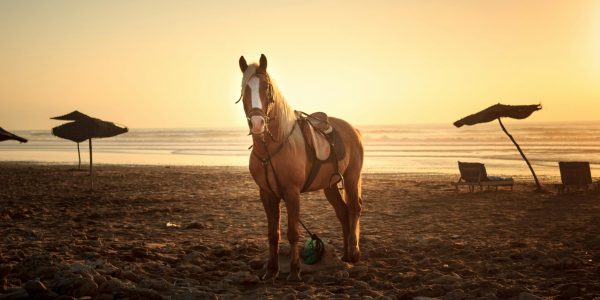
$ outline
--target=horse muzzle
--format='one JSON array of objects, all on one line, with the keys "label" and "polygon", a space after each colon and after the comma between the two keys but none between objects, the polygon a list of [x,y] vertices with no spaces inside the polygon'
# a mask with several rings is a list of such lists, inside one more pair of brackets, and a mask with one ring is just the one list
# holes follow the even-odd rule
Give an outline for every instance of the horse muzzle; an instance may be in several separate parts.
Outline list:
[{"label": "horse muzzle", "polygon": [[250,132],[253,134],[261,134],[265,132],[266,122],[264,117],[259,115],[256,115],[249,117],[249,122]]}]

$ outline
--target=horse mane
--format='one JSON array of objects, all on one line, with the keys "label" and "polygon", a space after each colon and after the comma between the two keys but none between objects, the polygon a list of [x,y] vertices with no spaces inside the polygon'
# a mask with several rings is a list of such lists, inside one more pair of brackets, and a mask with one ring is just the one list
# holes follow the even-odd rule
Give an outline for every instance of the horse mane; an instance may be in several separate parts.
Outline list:
[{"label": "horse mane", "polygon": [[271,78],[271,83],[273,88],[273,92],[275,120],[278,122],[278,126],[279,130],[277,140],[282,142],[291,131],[296,122],[296,113],[287,102],[281,93],[279,89]]},{"label": "horse mane", "polygon": [[[295,125],[296,119],[296,113],[287,102],[281,93],[281,92],[271,77],[267,74],[269,77],[270,83],[272,86],[272,96],[274,101],[272,111],[272,116],[275,121],[278,122],[278,131],[275,137],[278,141],[284,141]],[[248,66],[243,75],[242,84],[242,94],[248,81],[254,74],[255,74],[259,64],[253,63]]]}]

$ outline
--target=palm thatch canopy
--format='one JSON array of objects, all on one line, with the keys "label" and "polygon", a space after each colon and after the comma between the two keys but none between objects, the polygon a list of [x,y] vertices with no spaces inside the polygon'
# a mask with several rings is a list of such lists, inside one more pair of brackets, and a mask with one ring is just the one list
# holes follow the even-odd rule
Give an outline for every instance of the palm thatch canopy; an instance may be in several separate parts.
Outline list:
[{"label": "palm thatch canopy", "polygon": [[22,143],[26,143],[27,141],[27,139],[20,137],[14,134],[7,131],[0,127],[0,141],[13,140],[14,140],[18,141]]},{"label": "palm thatch canopy", "polygon": [[531,105],[506,105],[498,103],[483,110],[477,113],[468,116],[457,121],[453,123],[455,127],[460,127],[464,125],[474,125],[476,124],[490,122],[502,117],[507,117],[517,119],[524,119],[530,116],[534,112],[541,109],[541,105],[537,104]]},{"label": "palm thatch canopy", "polygon": [[76,110],[72,112],[61,116],[53,117],[50,119],[61,120],[76,121],[86,119],[91,117]]},{"label": "palm thatch canopy", "polygon": [[103,138],[115,136],[129,131],[126,127],[120,127],[111,122],[104,121],[96,118],[87,117],[87,118],[63,124],[52,129],[52,133],[56,136],[79,143],[92,138]]}]

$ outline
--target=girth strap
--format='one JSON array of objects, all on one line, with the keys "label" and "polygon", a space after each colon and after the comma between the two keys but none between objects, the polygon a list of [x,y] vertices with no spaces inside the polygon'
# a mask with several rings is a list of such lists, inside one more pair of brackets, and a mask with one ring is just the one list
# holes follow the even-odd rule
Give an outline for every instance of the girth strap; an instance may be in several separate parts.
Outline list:
[{"label": "girth strap", "polygon": [[323,163],[320,160],[316,159],[316,155],[314,153],[309,147],[307,142],[305,142],[305,146],[307,154],[309,160],[313,162],[308,176],[303,186],[301,191],[303,192],[307,191],[310,186],[316,177]]}]

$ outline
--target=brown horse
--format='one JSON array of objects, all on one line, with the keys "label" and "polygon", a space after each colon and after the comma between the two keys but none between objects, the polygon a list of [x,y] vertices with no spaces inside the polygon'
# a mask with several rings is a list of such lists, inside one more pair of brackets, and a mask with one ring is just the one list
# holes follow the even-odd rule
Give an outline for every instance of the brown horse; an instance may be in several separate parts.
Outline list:
[{"label": "brown horse", "polygon": [[[253,140],[253,146],[249,164],[250,173],[260,189],[260,196],[268,219],[269,257],[266,273],[262,276],[264,280],[277,277],[279,269],[278,260],[280,229],[280,200],[284,199],[288,215],[288,228],[287,235],[291,250],[291,258],[289,280],[300,280],[299,241],[299,222],[300,196],[314,161],[310,160],[305,146],[305,142],[297,121],[298,115],[287,103],[267,72],[267,58],[262,54],[259,63],[248,65],[243,56],[239,60],[239,65],[243,73],[241,97]],[[363,161],[363,152],[362,139],[359,131],[343,120],[329,117],[329,122],[344,142],[345,151],[346,155],[336,164],[332,162],[324,163],[305,191],[323,190],[327,199],[333,207],[342,226],[344,246],[343,261],[356,262],[360,259],[359,240],[360,231],[359,226],[362,205],[361,184],[361,172]],[[331,185],[332,174],[339,174],[343,175],[344,198],[336,185]]]}]

